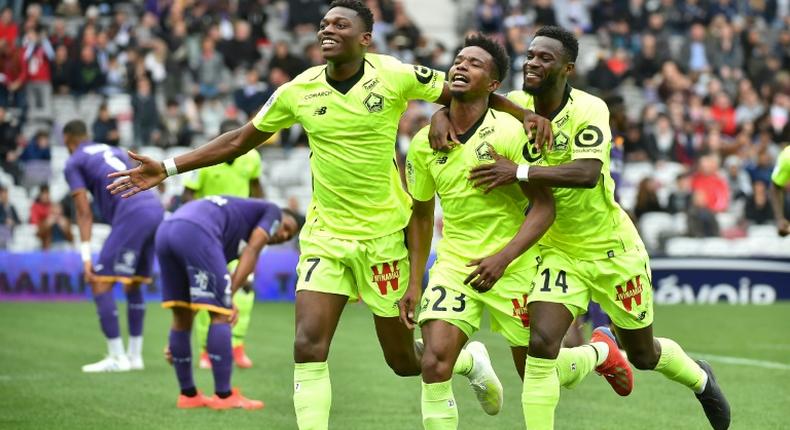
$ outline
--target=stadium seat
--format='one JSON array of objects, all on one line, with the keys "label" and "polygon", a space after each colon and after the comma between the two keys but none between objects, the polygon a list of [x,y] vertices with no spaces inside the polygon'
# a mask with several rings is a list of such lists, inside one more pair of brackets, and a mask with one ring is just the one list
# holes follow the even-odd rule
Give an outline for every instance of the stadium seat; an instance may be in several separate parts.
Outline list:
[{"label": "stadium seat", "polygon": [[747,229],[748,236],[752,238],[772,238],[772,239],[777,237],[777,230],[776,226],[772,225],[750,225]]},{"label": "stadium seat", "polygon": [[699,256],[702,248],[702,243],[700,239],[683,237],[675,237],[677,238],[672,238],[667,241],[666,250],[666,254],[673,257],[678,256],[678,257],[687,256]]},{"label": "stadium seat", "polygon": [[164,150],[162,148],[155,146],[143,146],[138,148],[136,152],[158,160],[162,160],[166,158]]},{"label": "stadium seat", "polygon": [[23,174],[22,183],[25,188],[30,188],[49,183],[52,176],[52,169],[49,160],[31,160],[24,163],[23,168]]},{"label": "stadium seat", "polygon": [[639,231],[644,242],[648,250],[656,250],[660,249],[661,239],[666,236],[679,234],[676,224],[674,216],[670,214],[662,212],[651,212],[643,214],[639,222]]}]

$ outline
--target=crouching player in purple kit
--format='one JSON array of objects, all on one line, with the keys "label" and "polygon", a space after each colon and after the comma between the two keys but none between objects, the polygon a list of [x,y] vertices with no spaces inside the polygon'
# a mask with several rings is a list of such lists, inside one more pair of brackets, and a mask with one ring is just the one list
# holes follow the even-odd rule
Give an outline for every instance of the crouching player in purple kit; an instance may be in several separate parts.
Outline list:
[{"label": "crouching player in purple kit", "polygon": [[[173,323],[169,337],[169,351],[181,391],[177,404],[178,408],[209,407],[213,409],[263,409],[263,402],[246,398],[236,389],[232,389],[230,383],[233,360],[231,341],[231,324],[234,314],[232,297],[254,269],[260,252],[265,245],[284,242],[293,237],[300,228],[293,214],[267,201],[226,196],[209,196],[203,199],[187,203],[179,209],[161,225],[156,234],[156,252],[161,269],[163,288],[163,307],[173,309]],[[212,321],[208,333],[207,346],[215,384],[215,396],[207,398],[196,390],[192,372],[191,328],[196,310],[208,310]],[[228,273],[226,263],[238,258],[239,262],[232,276]],[[239,247],[245,240],[247,244],[239,256]]]},{"label": "crouching player in purple kit", "polygon": [[[128,157],[123,149],[89,141],[86,124],[82,121],[75,120],[66,124],[63,130],[64,141],[70,153],[64,172],[74,200],[81,244],[80,248],[86,280],[91,286],[99,317],[101,328],[107,340],[109,353],[105,359],[82,367],[83,372],[114,372],[143,369],[142,350],[143,323],[145,307],[140,286],[144,283],[150,283],[154,252],[154,235],[165,214],[160,202],[153,192],[148,191],[128,200],[106,193],[105,187],[113,181],[107,178],[108,173],[124,170],[130,167]],[[97,263],[93,265],[91,259],[90,241],[93,218],[87,192],[92,194],[94,202],[98,205],[102,219],[113,227],[103,246]],[[112,288],[116,282],[122,283],[126,291],[129,334],[128,350],[124,350]]]}]

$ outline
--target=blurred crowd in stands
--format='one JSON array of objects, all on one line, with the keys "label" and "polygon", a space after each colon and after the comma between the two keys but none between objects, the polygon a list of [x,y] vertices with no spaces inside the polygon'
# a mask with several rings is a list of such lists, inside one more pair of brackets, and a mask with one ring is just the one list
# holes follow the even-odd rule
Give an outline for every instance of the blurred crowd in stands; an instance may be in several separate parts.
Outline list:
[{"label": "blurred crowd in stands", "polygon": [[[580,53],[572,85],[600,96],[609,104],[614,137],[613,170],[618,179],[618,196],[639,226],[660,239],[647,241],[654,252],[661,252],[664,240],[673,236],[738,238],[748,234],[750,225],[771,224],[770,174],[778,152],[790,141],[790,0],[458,0],[420,3],[425,10],[407,9],[400,0],[367,0],[375,15],[373,51],[395,55],[403,60],[446,71],[466,32],[481,32],[499,38],[509,51],[513,67],[503,90],[521,88],[521,70],[533,32],[541,25],[559,25],[574,30],[580,38]],[[126,2],[73,0],[33,2],[8,0],[0,15],[0,167],[0,226],[35,223],[43,247],[70,241],[68,193],[64,192],[59,130],[66,120],[79,117],[90,122],[94,141],[149,151],[168,151],[200,144],[216,135],[224,119],[248,120],[277,88],[307,68],[323,63],[314,33],[328,0],[139,0]],[[277,135],[271,145],[264,146],[264,188],[269,198],[304,208],[309,197],[309,178],[283,178],[294,169],[279,168],[278,163],[307,165],[305,145],[308,140],[298,126]],[[428,29],[416,26],[415,15],[432,12],[431,7],[452,8],[456,15],[456,46],[447,46]],[[413,134],[429,121],[434,105],[413,102],[402,119],[396,146],[402,156]],[[656,212],[675,217],[665,232],[652,227],[661,223]],[[15,202],[20,186],[31,198]],[[11,233],[0,233],[0,245],[4,245]],[[18,204],[30,204],[30,209],[19,210]],[[177,183],[169,193],[180,193]]]}]

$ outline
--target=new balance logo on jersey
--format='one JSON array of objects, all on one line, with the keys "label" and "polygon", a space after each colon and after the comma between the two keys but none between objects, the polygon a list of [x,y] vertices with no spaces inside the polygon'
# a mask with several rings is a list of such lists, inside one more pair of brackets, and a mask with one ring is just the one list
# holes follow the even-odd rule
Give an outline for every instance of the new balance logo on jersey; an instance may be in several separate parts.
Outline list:
[{"label": "new balance logo on jersey", "polygon": [[314,112],[314,116],[327,114],[326,113],[327,111],[327,107],[325,106],[321,106],[321,107],[315,110]]},{"label": "new balance logo on jersey", "polygon": [[523,300],[519,302],[519,299],[511,299],[513,306],[513,316],[520,318],[524,327],[529,327],[529,316],[527,310],[527,303],[528,295],[523,293]]},{"label": "new balance logo on jersey", "polygon": [[399,287],[398,283],[400,275],[400,271],[398,268],[398,260],[394,260],[391,265],[386,262],[381,264],[381,270],[377,265],[371,266],[373,274],[373,281],[377,284],[381,294],[386,296],[387,292],[387,284],[389,284],[393,291],[397,291]]},{"label": "new balance logo on jersey", "polygon": [[447,160],[448,160],[448,156],[444,156],[437,158],[436,163],[440,165],[446,164]]},{"label": "new balance logo on jersey", "polygon": [[641,277],[637,276],[634,280],[627,281],[625,291],[621,285],[615,286],[617,293],[615,300],[622,301],[625,309],[630,312],[632,309],[632,302],[635,301],[636,305],[640,306],[642,302],[642,296],[643,288],[641,284]]}]

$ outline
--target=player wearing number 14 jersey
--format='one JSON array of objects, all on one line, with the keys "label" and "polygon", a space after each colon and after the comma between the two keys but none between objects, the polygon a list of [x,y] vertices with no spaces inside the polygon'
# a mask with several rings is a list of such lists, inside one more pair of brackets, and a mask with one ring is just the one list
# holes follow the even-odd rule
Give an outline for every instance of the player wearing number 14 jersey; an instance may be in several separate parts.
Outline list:
[{"label": "player wearing number 14 jersey", "polygon": [[[457,429],[458,419],[449,372],[458,362],[457,357],[463,346],[480,325],[484,309],[490,313],[492,330],[501,333],[511,346],[515,366],[522,379],[530,336],[529,319],[526,307],[533,279],[537,273],[540,256],[536,243],[554,220],[554,205],[551,190],[545,187],[512,184],[487,194],[467,181],[467,172],[471,167],[491,162],[500,156],[518,162],[525,162],[523,155],[530,145],[521,123],[510,116],[488,109],[489,94],[498,87],[509,62],[503,46],[485,37],[472,36],[467,38],[449,73],[452,95],[449,116],[452,126],[463,133],[459,135],[460,145],[447,152],[432,151],[427,140],[428,127],[417,133],[410,146],[407,158],[407,183],[414,200],[414,208],[409,227],[409,238],[412,269],[409,291],[400,303],[403,323],[414,324],[414,305],[419,306],[419,321],[424,339],[422,401],[423,423],[426,430]],[[623,370],[620,376],[630,382],[630,369],[618,349],[604,342],[561,350],[556,371],[563,386],[572,388],[596,367],[620,366]],[[443,237],[438,245],[436,262],[430,272],[430,281],[420,301],[421,284],[432,236],[435,197],[439,195],[444,217]],[[495,414],[502,402],[501,390],[488,390],[497,397],[480,392],[486,412]],[[472,379],[472,384],[498,384],[498,380]],[[465,349],[482,350],[482,344],[473,341]]]},{"label": "player wearing number 14 jersey", "polygon": [[[476,184],[491,187],[520,181],[554,188],[557,218],[540,243],[543,260],[528,305],[533,336],[530,340],[522,399],[527,427],[531,430],[553,429],[554,409],[559,399],[559,381],[554,370],[562,338],[575,316],[584,312],[590,299],[598,303],[611,319],[620,342],[632,364],[640,370],[654,370],[695,392],[712,427],[717,430],[727,429],[731,420],[729,406],[707,363],[693,361],[679,345],[670,339],[654,337],[651,275],[648,256],[634,225],[614,198],[614,184],[609,171],[611,139],[608,108],[601,99],[570,87],[567,82],[568,74],[572,72],[578,51],[578,42],[573,34],[558,27],[544,27],[538,31],[529,48],[524,66],[524,91],[515,91],[508,96],[524,107],[531,107],[553,121],[554,147],[529,152],[527,156],[532,163],[518,166],[504,158],[490,164],[476,167],[471,175]],[[604,337],[605,329],[596,329],[592,340]]]},{"label": "player wearing number 14 jersey", "polygon": [[[81,243],[81,251],[86,280],[90,283],[97,308],[101,328],[108,342],[108,357],[96,363],[83,366],[83,372],[99,372],[124,371],[143,368],[142,351],[143,320],[145,308],[140,284],[150,282],[154,253],[154,234],[164,215],[164,210],[154,192],[148,191],[128,200],[108,194],[104,188],[112,181],[106,177],[112,172],[128,169],[129,163],[125,150],[89,141],[86,124],[78,119],[65,124],[63,131],[65,143],[71,155],[66,164],[65,175],[74,199]],[[92,195],[104,221],[113,227],[103,246],[96,264],[92,264],[90,249],[92,214],[87,193]],[[126,293],[129,334],[128,351],[123,346],[112,288],[116,282],[123,283]]]}]

